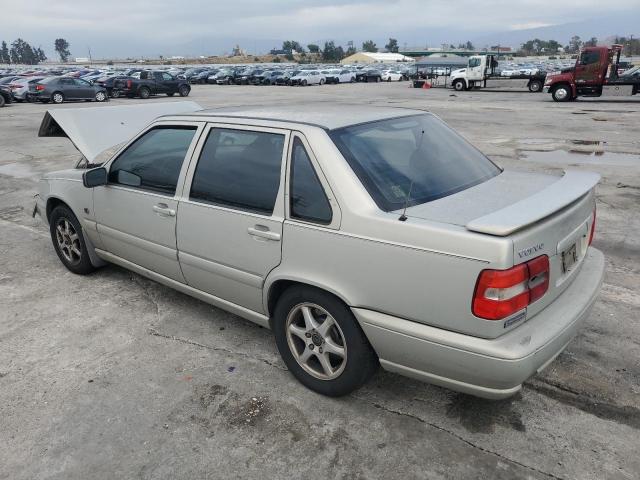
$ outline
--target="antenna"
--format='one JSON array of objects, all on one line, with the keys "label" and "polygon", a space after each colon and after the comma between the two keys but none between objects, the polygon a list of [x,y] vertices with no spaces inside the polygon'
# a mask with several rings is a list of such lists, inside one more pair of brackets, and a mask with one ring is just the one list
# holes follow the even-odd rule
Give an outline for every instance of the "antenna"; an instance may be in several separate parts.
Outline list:
[{"label": "antenna", "polygon": [[[411,198],[411,194],[415,178],[414,176],[411,181],[410,186],[408,192],[406,196],[404,208],[402,213],[398,220],[403,222],[407,220],[406,211],[408,207]],[[417,152],[421,147],[424,136],[424,128],[421,132],[420,139],[416,148],[415,152]],[[412,162],[410,160],[410,167]]]}]

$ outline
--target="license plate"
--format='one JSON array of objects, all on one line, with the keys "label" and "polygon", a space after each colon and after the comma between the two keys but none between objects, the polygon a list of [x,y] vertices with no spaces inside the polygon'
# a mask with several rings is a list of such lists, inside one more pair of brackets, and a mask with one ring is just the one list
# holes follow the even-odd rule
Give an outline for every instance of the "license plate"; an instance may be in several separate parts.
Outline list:
[{"label": "license plate", "polygon": [[566,250],[562,254],[562,264],[563,274],[569,271],[577,261],[577,257],[576,244],[573,244]]}]

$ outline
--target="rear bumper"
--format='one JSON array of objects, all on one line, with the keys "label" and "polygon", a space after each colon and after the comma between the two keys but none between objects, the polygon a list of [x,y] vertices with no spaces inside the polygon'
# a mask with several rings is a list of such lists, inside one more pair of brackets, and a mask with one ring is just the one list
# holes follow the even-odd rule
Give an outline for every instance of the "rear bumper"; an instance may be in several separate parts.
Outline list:
[{"label": "rear bumper", "polygon": [[541,371],[559,355],[576,334],[578,329],[588,315],[600,289],[604,273],[604,257],[600,251],[590,247],[577,276],[571,285],[550,305],[519,327],[495,339],[484,339],[448,331],[361,308],[352,309],[355,315],[380,359],[380,363],[385,369],[458,391],[486,398],[497,399],[508,397],[520,390],[523,382],[536,373]]}]

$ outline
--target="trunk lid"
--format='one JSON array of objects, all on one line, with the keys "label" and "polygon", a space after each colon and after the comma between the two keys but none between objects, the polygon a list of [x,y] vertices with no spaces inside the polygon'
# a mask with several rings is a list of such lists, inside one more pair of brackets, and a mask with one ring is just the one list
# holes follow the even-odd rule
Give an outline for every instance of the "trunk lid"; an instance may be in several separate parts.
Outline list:
[{"label": "trunk lid", "polygon": [[548,292],[541,298],[527,307],[527,317],[531,317],[548,305],[569,285],[579,270],[587,250],[595,206],[595,186],[601,177],[595,173],[569,170],[561,177],[511,171],[507,171],[481,184],[445,198],[408,208],[406,216],[458,225],[479,234],[510,238],[513,244],[513,263],[504,268],[526,262],[541,255],[548,255],[550,265],[550,279]]}]

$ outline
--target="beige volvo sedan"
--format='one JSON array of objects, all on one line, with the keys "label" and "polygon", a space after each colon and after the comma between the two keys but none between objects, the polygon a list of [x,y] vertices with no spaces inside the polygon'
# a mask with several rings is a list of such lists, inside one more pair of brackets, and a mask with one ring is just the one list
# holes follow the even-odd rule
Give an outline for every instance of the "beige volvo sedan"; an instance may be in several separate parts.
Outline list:
[{"label": "beige volvo sedan", "polygon": [[49,111],[42,122],[40,136],[68,136],[85,157],[75,168],[51,173],[41,179],[35,210],[49,223],[53,245],[62,263],[73,272],[86,275],[109,261],[273,330],[278,349],[291,373],[306,386],[325,395],[344,395],[365,383],[378,367],[485,398],[503,398],[518,392],[524,381],[547,366],[570,342],[597,297],[604,271],[604,256],[591,246],[595,227],[595,189],[599,175],[575,170],[557,176],[502,170],[432,114],[415,110],[350,106],[307,106],[204,110],[190,102],[171,102],[149,106],[108,107]]}]

